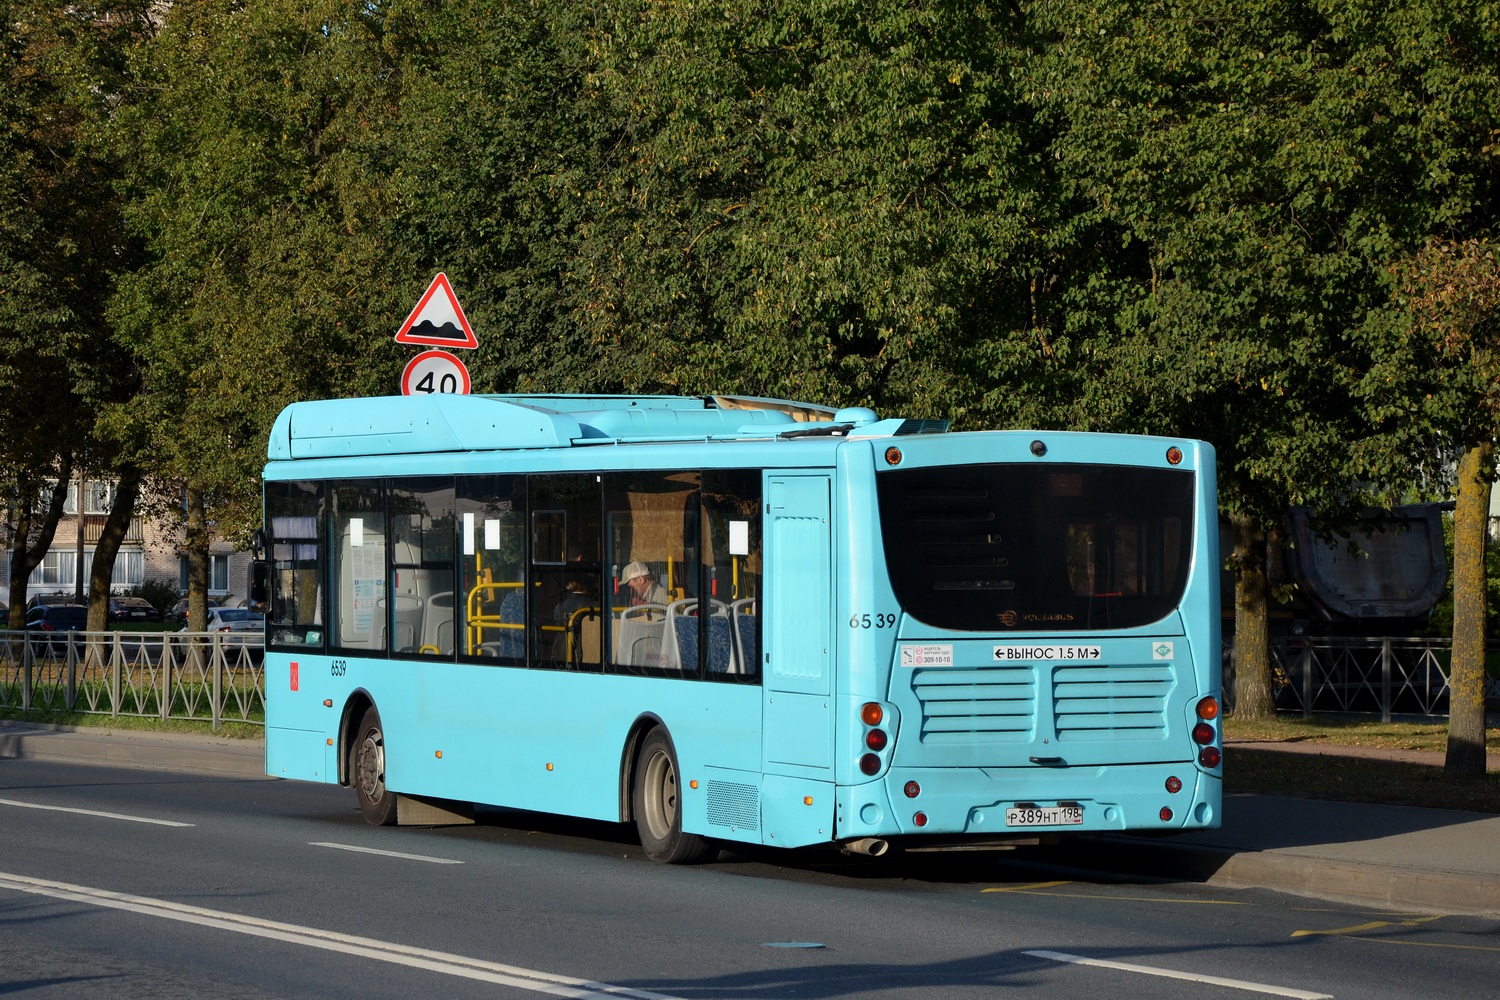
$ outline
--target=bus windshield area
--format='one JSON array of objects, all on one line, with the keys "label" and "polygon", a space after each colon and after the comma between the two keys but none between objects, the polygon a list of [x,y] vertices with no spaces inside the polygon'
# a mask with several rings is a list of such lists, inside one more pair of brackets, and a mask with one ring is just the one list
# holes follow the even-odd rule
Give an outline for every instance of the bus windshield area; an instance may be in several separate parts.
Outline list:
[{"label": "bus windshield area", "polygon": [[1168,616],[1179,604],[1185,589],[1192,553],[1194,475],[1191,471],[1096,464],[1046,465],[986,464],[890,470],[878,476],[878,496],[886,557],[894,592],[907,613],[926,624],[955,630],[993,632],[1102,630],[1144,626]]}]

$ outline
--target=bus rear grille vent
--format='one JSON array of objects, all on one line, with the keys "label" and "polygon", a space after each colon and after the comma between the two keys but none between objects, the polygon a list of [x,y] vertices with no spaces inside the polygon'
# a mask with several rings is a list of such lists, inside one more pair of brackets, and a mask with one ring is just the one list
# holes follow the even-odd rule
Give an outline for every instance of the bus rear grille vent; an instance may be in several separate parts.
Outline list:
[{"label": "bus rear grille vent", "polygon": [[1029,741],[1034,727],[1037,696],[1037,684],[1034,667],[954,669],[914,670],[912,680],[913,689],[922,707],[921,742],[927,745],[960,745],[980,743],[1020,743]]},{"label": "bus rear grille vent", "polygon": [[707,818],[710,825],[750,831],[758,830],[758,788],[753,785],[713,780],[707,783]]},{"label": "bus rear grille vent", "polygon": [[1052,673],[1055,727],[1059,741],[1118,740],[1152,740],[1164,738],[1167,730],[1166,711],[1173,684],[1172,665],[1164,663],[1108,666],[1095,665],[1057,666]]}]

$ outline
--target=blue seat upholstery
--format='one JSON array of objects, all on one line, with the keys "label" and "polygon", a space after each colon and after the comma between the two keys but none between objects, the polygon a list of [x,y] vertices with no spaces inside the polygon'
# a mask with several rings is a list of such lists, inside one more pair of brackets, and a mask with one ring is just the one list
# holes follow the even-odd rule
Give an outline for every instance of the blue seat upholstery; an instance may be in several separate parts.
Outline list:
[{"label": "blue seat upholstery", "polygon": [[[499,630],[499,634],[493,645],[497,654],[505,658],[524,659],[526,651],[525,632],[523,628],[505,628]],[[520,588],[508,592],[500,606],[499,619],[502,624],[511,625],[524,625],[525,593]]]},{"label": "blue seat upholstery", "polygon": [[734,669],[734,650],[730,619],[726,615],[716,614],[708,618],[708,668],[711,673],[727,673]]},{"label": "blue seat upholstery", "polygon": [[752,676],[758,673],[759,658],[758,653],[758,641],[757,616],[753,613],[738,611],[733,615],[740,662],[740,672]]}]

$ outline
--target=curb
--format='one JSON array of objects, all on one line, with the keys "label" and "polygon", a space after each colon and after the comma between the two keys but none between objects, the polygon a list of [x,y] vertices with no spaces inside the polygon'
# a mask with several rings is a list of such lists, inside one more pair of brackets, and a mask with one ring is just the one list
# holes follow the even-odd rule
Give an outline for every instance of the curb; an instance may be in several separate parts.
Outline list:
[{"label": "curb", "polygon": [[1235,850],[1191,845],[1143,843],[1128,837],[1107,837],[1098,842],[1101,849],[1092,860],[1106,863],[1072,864],[1092,871],[1139,875],[1239,889],[1265,889],[1332,901],[1448,915],[1500,916],[1500,879],[1442,872],[1357,863],[1273,851]]},{"label": "curb", "polygon": [[106,729],[82,731],[76,729],[40,724],[23,726],[0,726],[0,759],[20,759],[115,766],[205,774],[221,777],[270,780],[265,771],[264,745],[259,741],[232,741],[206,737],[147,734]]}]

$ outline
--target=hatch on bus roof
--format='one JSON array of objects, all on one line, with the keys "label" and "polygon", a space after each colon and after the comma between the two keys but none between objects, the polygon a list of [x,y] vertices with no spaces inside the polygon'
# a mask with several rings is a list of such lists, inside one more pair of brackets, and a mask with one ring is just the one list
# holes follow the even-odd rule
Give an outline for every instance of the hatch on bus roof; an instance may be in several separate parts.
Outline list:
[{"label": "hatch on bus roof", "polygon": [[480,396],[440,394],[313,401],[290,404],[278,417],[268,443],[269,460],[431,452],[569,447],[573,444],[727,437],[772,437],[800,424],[851,420],[851,426],[875,421],[873,411],[843,410],[790,401],[717,396],[494,395]]}]

